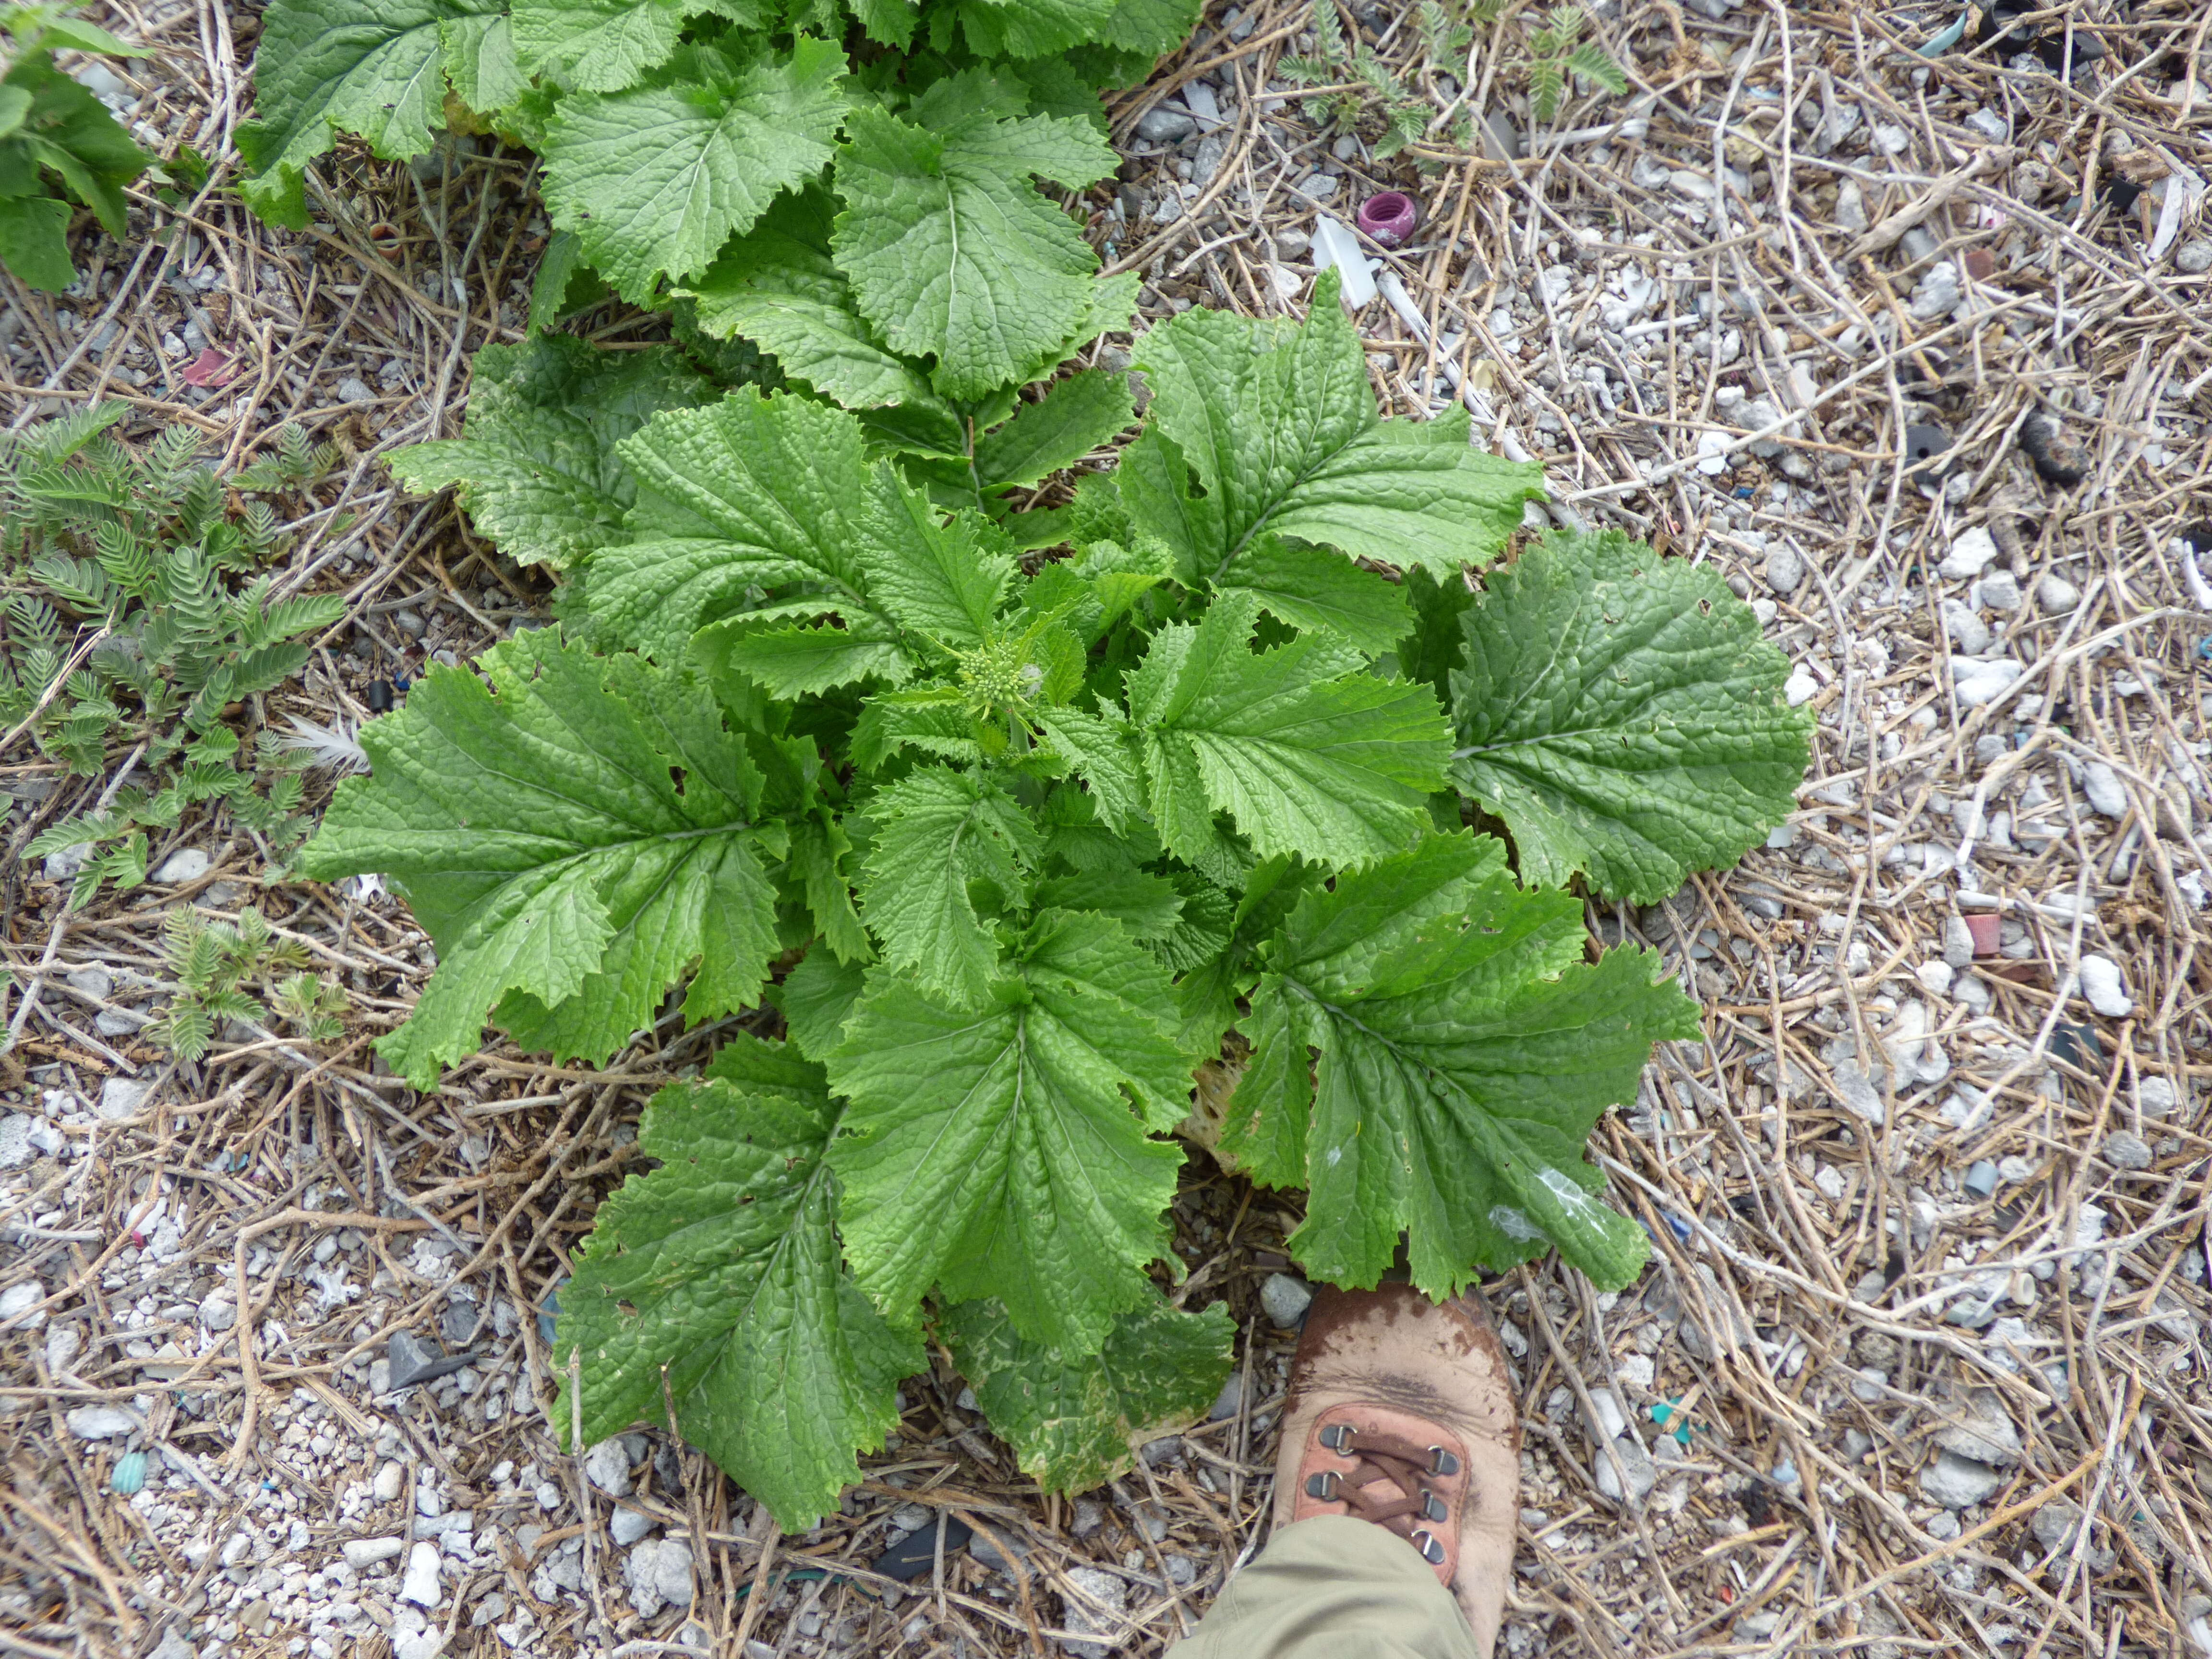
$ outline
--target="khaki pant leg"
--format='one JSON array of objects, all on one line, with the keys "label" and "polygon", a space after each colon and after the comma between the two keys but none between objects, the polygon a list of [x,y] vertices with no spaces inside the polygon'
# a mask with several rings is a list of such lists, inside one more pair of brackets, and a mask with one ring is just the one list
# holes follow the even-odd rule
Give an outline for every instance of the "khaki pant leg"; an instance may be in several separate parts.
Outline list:
[{"label": "khaki pant leg", "polygon": [[1282,1528],[1222,1593],[1191,1636],[1169,1650],[1169,1659],[1485,1659],[1454,1597],[1409,1544],[1369,1522],[1325,1515]]}]

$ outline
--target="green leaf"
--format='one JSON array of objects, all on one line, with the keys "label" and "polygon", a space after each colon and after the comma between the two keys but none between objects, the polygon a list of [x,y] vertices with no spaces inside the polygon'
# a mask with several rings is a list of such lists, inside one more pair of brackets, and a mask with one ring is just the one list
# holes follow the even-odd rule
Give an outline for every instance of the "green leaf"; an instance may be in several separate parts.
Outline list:
[{"label": "green leaf", "polygon": [[1220,580],[1218,591],[1246,592],[1263,609],[1304,633],[1334,634],[1371,658],[1389,652],[1413,629],[1414,619],[1401,587],[1332,551],[1263,534],[1255,538]]},{"label": "green leaf", "polygon": [[441,31],[441,58],[454,97],[469,111],[485,117],[509,110],[528,89],[529,80],[518,61],[509,19],[503,15],[478,15],[449,20]]},{"label": "green leaf", "polygon": [[959,0],[957,7],[970,49],[981,58],[1050,58],[1084,43],[1101,43],[1150,60],[1181,45],[1195,29],[1201,8],[1195,0]]},{"label": "green leaf", "polygon": [[1042,1345],[1023,1339],[996,1301],[969,1302],[950,1310],[940,1320],[946,1340],[994,1431],[1013,1447],[1019,1468],[1048,1491],[1072,1494],[1091,1490],[1131,1471],[1141,1444],[1201,1418],[1218,1394],[1230,1370],[1235,1328],[1225,1303],[1192,1314],[1173,1307],[1157,1294],[1116,1321],[1100,1352]]},{"label": "green leaf", "polygon": [[529,310],[526,325],[528,333],[537,334],[555,327],[568,312],[569,291],[579,272],[588,272],[580,241],[571,231],[555,231],[549,239],[532,282]]},{"label": "green leaf", "polygon": [[845,1025],[863,992],[865,975],[860,963],[839,960],[833,952],[814,947],[774,990],[771,1000],[782,1010],[791,1040],[809,1058],[824,1059],[845,1042]]},{"label": "green leaf", "polygon": [[855,543],[854,556],[865,572],[867,591],[874,604],[903,627],[946,650],[981,646],[993,633],[994,619],[1018,566],[988,521],[969,512],[940,524],[938,511],[916,492],[896,484],[883,494],[878,520],[883,532]]},{"label": "green leaf", "polygon": [[850,0],[850,9],[869,38],[880,45],[904,50],[912,40],[919,10],[915,0]]},{"label": "green leaf", "polygon": [[586,601],[592,613],[619,638],[665,662],[679,662],[695,630],[737,610],[758,608],[751,590],[802,588],[810,599],[775,614],[816,616],[836,611],[856,633],[847,641],[799,639],[795,629],[780,637],[789,655],[870,641],[896,656],[891,623],[867,605],[860,547],[898,533],[897,488],[887,466],[866,460],[860,428],[853,416],[800,396],[741,388],[715,404],[664,413],[618,447],[645,492],[629,523],[639,541],[603,550],[590,563]]},{"label": "green leaf", "polygon": [[1145,781],[1128,724],[1115,714],[1095,714],[1078,707],[1060,706],[1034,710],[1034,718],[1052,747],[1088,787],[1090,797],[1101,821],[1117,834],[1125,833],[1145,810]]},{"label": "green leaf", "polygon": [[1358,337],[1337,301],[1338,277],[1322,274],[1306,322],[1244,318],[1194,307],[1141,337],[1138,363],[1152,390],[1152,428],[1175,445],[1205,488],[1204,507],[1173,511],[1183,482],[1167,474],[1143,500],[1142,528],[1174,549],[1188,580],[1221,580],[1263,531],[1301,538],[1394,565],[1423,564],[1439,574],[1496,557],[1520,522],[1522,502],[1542,495],[1541,467],[1498,459],[1472,447],[1463,410],[1421,422],[1377,418]]},{"label": "green leaf", "polygon": [[34,196],[0,199],[0,260],[14,276],[32,289],[57,294],[67,289],[76,278],[65,235],[71,215],[68,204],[48,197]]},{"label": "green leaf", "polygon": [[570,336],[541,335],[520,344],[487,344],[473,359],[468,412],[462,438],[404,447],[388,457],[394,476],[418,495],[457,484],[477,527],[516,562],[565,566],[621,538],[623,517],[635,501],[635,482],[616,447],[662,410],[694,407],[712,399],[716,389],[665,345],[637,351],[601,351]]},{"label": "green leaf", "polygon": [[934,765],[880,789],[869,806],[877,830],[862,887],[866,921],[883,944],[884,962],[890,969],[911,969],[923,991],[957,1007],[985,1006],[1002,969],[996,933],[975,908],[969,884],[988,882],[1006,908],[1018,908],[1027,901],[1027,878],[1041,852],[1036,830],[1016,801],[987,777]]},{"label": "green leaf", "polygon": [[1465,577],[1455,572],[1439,580],[1416,566],[1406,570],[1401,589],[1412,606],[1415,620],[1410,636],[1401,641],[1395,653],[1397,666],[1405,678],[1430,685],[1447,708],[1452,701],[1449,677],[1463,658],[1464,639],[1462,617],[1476,599]]},{"label": "green leaf", "polygon": [[1023,1336],[1074,1351],[1096,1352],[1117,1317],[1153,1294],[1144,1267],[1167,1248],[1161,1217],[1183,1160],[1176,1146],[1146,1133],[1170,1127],[1188,1109],[1189,1062],[1173,1042],[1174,1010],[1164,970],[1114,922],[1105,917],[1048,911],[1031,923],[990,1006],[980,1013],[952,1007],[878,967],[830,1066],[832,1085],[854,1103],[829,1155],[846,1183],[846,1250],[862,1288],[896,1319],[935,1284],[950,1299],[999,1298]]},{"label": "green leaf", "polygon": [[1054,384],[1040,401],[1022,405],[1012,418],[981,439],[975,447],[975,470],[980,488],[988,490],[1033,483],[1077,462],[1130,425],[1134,418],[1127,375],[1096,368],[1084,370]]},{"label": "green leaf", "polygon": [[900,684],[910,673],[910,660],[896,639],[870,622],[842,627],[830,622],[809,626],[753,626],[751,617],[740,616],[702,631],[694,642],[694,657],[720,685],[726,676],[738,674],[775,697],[794,700],[871,678]]},{"label": "green leaf", "polygon": [[45,21],[38,44],[46,49],[70,49],[124,57],[145,56],[145,48],[131,45],[104,28],[76,18],[56,16]]},{"label": "green leaf", "polygon": [[1163,877],[1139,871],[1095,870],[1045,878],[1036,885],[1033,902],[1037,908],[1093,912],[1113,918],[1133,939],[1151,945],[1175,931],[1184,902],[1175,884]]},{"label": "green leaf", "polygon": [[46,52],[28,55],[8,71],[5,85],[28,94],[31,100],[16,137],[0,143],[0,198],[37,194],[37,168],[42,166],[58,173],[70,196],[91,208],[110,234],[121,239],[128,231],[124,186],[150,166],[153,159],[137,148],[103,104],[72,77],[53,68]]},{"label": "green leaf", "polygon": [[[704,1080],[661,1089],[639,1122],[638,1150],[661,1167],[629,1178],[605,1200],[562,1297],[554,1345],[556,1376],[580,1352],[582,1430],[589,1443],[642,1421],[665,1426],[664,1375],[681,1433],[772,1512],[782,1530],[801,1531],[836,1506],[841,1492],[860,1478],[854,1451],[880,1447],[898,1419],[896,1383],[928,1363],[917,1334],[886,1324],[843,1269],[837,1236],[838,1181],[822,1155],[837,1125],[817,1066],[782,1046],[742,1036],[718,1054]],[[566,1397],[553,1415],[564,1430],[571,1419]]]},{"label": "green leaf", "polygon": [[1358,1287],[1378,1283],[1405,1231],[1414,1285],[1440,1300],[1487,1268],[1533,1259],[1551,1244],[1604,1289],[1628,1284],[1649,1252],[1641,1228],[1601,1202],[1604,1178],[1580,1157],[1586,1136],[1606,1106],[1632,1098],[1654,1040],[1696,1036],[1698,1012],[1646,951],[1619,949],[1587,965],[1581,903],[1568,894],[1515,886],[1498,842],[1464,832],[1429,836],[1413,848],[1305,895],[1269,952],[1245,1028],[1255,1053],[1231,1103],[1223,1145],[1266,1184],[1309,1187],[1308,1216],[1290,1244],[1314,1278]]},{"label": "green leaf", "polygon": [[1548,123],[1556,118],[1565,89],[1564,60],[1556,57],[1540,54],[1533,58],[1529,66],[1529,83],[1533,113],[1539,123]]},{"label": "green leaf", "polygon": [[786,850],[781,825],[755,823],[762,779],[707,692],[691,676],[653,669],[633,657],[598,658],[548,629],[515,635],[478,659],[489,686],[465,670],[434,669],[413,690],[404,709],[362,728],[374,775],[343,781],[302,864],[318,879],[375,871],[393,882],[438,945],[440,965],[407,1024],[378,1047],[416,1087],[430,1087],[440,1066],[476,1049],[488,1010],[526,1046],[601,1060],[653,1020],[668,988],[696,963],[684,1008],[694,1021],[754,1005],[777,945],[773,889],[763,865]]},{"label": "green leaf", "polygon": [[718,338],[741,335],[774,356],[783,373],[850,410],[896,408],[904,422],[920,426],[933,447],[958,453],[963,447],[963,428],[952,410],[934,392],[923,368],[884,347],[854,305],[849,286],[828,253],[829,200],[823,192],[809,191],[781,198],[751,233],[731,243],[706,273],[677,293],[696,299],[699,326]]},{"label": "green leaf", "polygon": [[1261,857],[1292,853],[1335,867],[1397,851],[1426,823],[1425,798],[1442,787],[1449,734],[1428,690],[1364,674],[1357,652],[1309,634],[1262,654],[1249,649],[1257,603],[1247,594],[1218,597],[1198,626],[1170,625],[1154,634],[1145,659],[1128,678],[1129,708],[1143,744],[1153,815],[1167,846],[1188,860],[1202,844],[1212,811],[1228,811]]},{"label": "green leaf", "polygon": [[675,52],[687,17],[713,8],[688,0],[516,0],[511,18],[514,46],[521,66],[528,75],[554,74],[574,91],[611,94],[633,86]]},{"label": "green leaf", "polygon": [[648,305],[662,274],[680,280],[707,270],[730,235],[750,227],[780,191],[801,184],[824,167],[847,106],[844,55],[833,44],[800,35],[791,52],[742,65],[709,47],[686,48],[642,86],[611,94],[582,94],[565,97],[550,123],[544,146],[544,194],[550,222],[577,234],[591,263],[627,301]]},{"label": "green leaf", "polygon": [[497,0],[271,0],[255,55],[258,119],[237,128],[236,143],[252,177],[240,186],[241,193],[264,220],[298,230],[307,222],[301,181],[307,164],[331,149],[338,132],[356,134],[382,160],[406,160],[430,149],[434,127],[442,125],[447,79],[442,33],[452,21],[498,14]]},{"label": "green leaf", "polygon": [[847,864],[854,848],[839,817],[823,805],[789,824],[793,842],[787,868],[804,888],[809,909],[829,951],[842,961],[859,964],[873,959],[874,953],[854,903]]},{"label": "green leaf", "polygon": [[1690,872],[1730,862],[1789,815],[1809,757],[1810,714],[1788,708],[1780,692],[1789,667],[1782,653],[1762,641],[1757,619],[1711,568],[1661,558],[1647,546],[1612,532],[1547,538],[1486,579],[1486,591],[1462,616],[1466,661],[1450,678],[1457,740],[1452,776],[1468,795],[1507,823],[1525,879],[1559,884],[1580,870],[1607,896],[1644,904],[1677,890]]},{"label": "green leaf", "polygon": [[0,139],[12,137],[20,130],[33,105],[32,94],[25,87],[0,80]]},{"label": "green leaf", "polygon": [[1008,382],[1030,378],[1035,365],[1057,351],[1090,313],[1097,259],[1073,220],[1034,188],[1032,174],[1077,188],[1109,175],[1116,164],[1113,150],[1088,122],[1019,114],[1021,102],[979,69],[945,77],[914,101],[904,118],[865,106],[853,110],[836,161],[836,185],[848,208],[836,222],[834,249],[863,313],[895,351],[938,359],[932,383],[946,398],[976,398]]},{"label": "green leaf", "polygon": [[1566,68],[1592,81],[1615,95],[1626,94],[1629,85],[1626,73],[1602,46],[1595,42],[1586,42],[1576,47],[1565,58]]}]

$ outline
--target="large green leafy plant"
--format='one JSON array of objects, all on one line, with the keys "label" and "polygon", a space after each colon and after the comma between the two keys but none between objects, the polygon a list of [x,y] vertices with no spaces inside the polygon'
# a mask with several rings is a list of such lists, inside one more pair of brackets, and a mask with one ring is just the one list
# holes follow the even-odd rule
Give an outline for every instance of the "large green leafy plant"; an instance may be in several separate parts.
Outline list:
[{"label": "large green leafy plant", "polygon": [[[1326,276],[1303,325],[1190,311],[1139,343],[1152,397],[1141,433],[1054,514],[993,514],[884,453],[894,427],[795,392],[658,386],[669,407],[581,432],[530,389],[616,375],[630,392],[668,367],[599,368],[573,342],[517,353],[472,419],[587,457],[593,545],[568,547],[562,625],[513,636],[468,670],[436,670],[361,738],[374,773],[343,784],[304,861],[319,876],[380,872],[434,936],[441,965],[385,1056],[419,1087],[478,1045],[488,1018],[526,1047],[598,1062],[657,1021],[673,990],[694,1023],[769,1006],[704,1068],[648,1105],[640,1147],[660,1164],[610,1197],[563,1295],[557,1353],[577,1365],[587,1437],[664,1415],[663,1373],[685,1432],[792,1527],[827,1507],[895,1420],[894,1384],[921,1366],[932,1321],[1024,1467],[1051,1486],[1083,1488],[1126,1467],[1131,1437],[1205,1406],[1227,1364],[1226,1311],[1172,1306],[1167,1224],[1196,1065],[1246,1055],[1222,1145],[1260,1180],[1311,1194],[1291,1249],[1317,1277],[1372,1285],[1406,1234],[1415,1283],[1438,1295],[1553,1247],[1606,1285],[1629,1279],[1647,1249],[1581,1152],[1597,1114],[1631,1095],[1653,1040],[1694,1031],[1695,1008],[1638,949],[1589,960],[1575,878],[1642,902],[1742,851],[1786,811],[1806,761],[1806,722],[1779,697],[1784,661],[1717,576],[1611,534],[1549,538],[1498,567],[1540,476],[1472,447],[1463,414],[1421,423],[1377,419],[1360,344]],[[416,452],[414,476],[467,481],[478,512],[550,557],[555,529],[493,442],[471,438]],[[1129,414],[1127,387],[1093,373],[1065,381],[1011,422],[1004,453],[1062,453],[1021,434],[1071,400]]]},{"label": "large green leafy plant", "polygon": [[684,331],[702,348],[737,337],[774,356],[781,374],[856,410],[900,409],[902,437],[956,465],[972,459],[972,440],[1009,413],[1010,388],[1049,374],[1076,344],[1128,320],[1136,278],[1097,283],[1097,260],[1073,220],[1039,185],[1086,186],[1115,170],[1097,89],[1139,77],[1195,23],[1195,0],[272,0],[256,61],[259,119],[240,128],[247,200],[273,222],[305,223],[304,170],[346,132],[389,160],[428,153],[441,126],[491,131],[540,152],[544,208],[555,231],[536,282],[532,326],[556,319],[571,297],[614,291],[638,307],[680,307]]}]

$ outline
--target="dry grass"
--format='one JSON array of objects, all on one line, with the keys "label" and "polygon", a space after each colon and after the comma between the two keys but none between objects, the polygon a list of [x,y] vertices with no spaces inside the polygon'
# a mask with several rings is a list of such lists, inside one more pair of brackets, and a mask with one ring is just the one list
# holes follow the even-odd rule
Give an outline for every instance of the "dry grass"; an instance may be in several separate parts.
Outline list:
[{"label": "dry grass", "polygon": [[[2145,0],[2120,21],[2105,0],[2064,9],[2106,48],[2100,68],[2070,85],[1964,46],[1935,58],[1910,49],[1949,20],[1929,8],[1765,5],[1722,19],[1647,3],[1598,32],[1650,125],[1499,161],[1457,151],[1447,127],[1385,164],[1332,160],[1334,136],[1282,92],[1276,63],[1306,24],[1303,8],[1268,3],[1233,30],[1220,14],[1115,114],[1127,141],[1139,118],[1200,73],[1216,76],[1210,167],[1182,215],[1131,229],[1115,185],[1081,204],[1154,317],[1190,303],[1287,314],[1315,207],[1298,191],[1321,163],[1344,175],[1329,206],[1404,187],[1425,206],[1411,246],[1381,253],[1406,302],[1361,314],[1378,395],[1424,416],[1462,387],[1494,445],[1546,462],[1563,519],[1617,525],[1715,563],[1757,596],[1783,549],[1802,557],[1768,630],[1815,681],[1820,724],[1793,840],[1643,915],[1592,906],[1593,927],[1661,944],[1708,1010],[1704,1042],[1659,1055],[1639,1101],[1601,1127],[1616,1197],[1659,1241],[1637,1291],[1601,1297],[1548,1263],[1493,1287],[1517,1359],[1528,1453],[1508,1651],[2211,1652],[2212,1415],[2207,1414],[2207,793],[2197,644],[2212,596],[2180,568],[2172,538],[2212,514],[2212,310],[2205,281],[2146,261],[2156,200],[2131,215],[2100,194],[2114,172],[2212,173],[2212,62],[2195,0]],[[416,1392],[373,1402],[367,1366],[393,1329],[426,1328],[461,1285],[533,1310],[619,1175],[639,1107],[711,1044],[671,1021],[601,1072],[550,1066],[504,1047],[418,1097],[369,1062],[425,976],[423,940],[390,902],[264,874],[245,839],[187,824],[216,866],[195,886],[62,915],[63,891],[17,860],[108,781],[66,782],[12,819],[4,847],[6,953],[19,981],[96,960],[159,972],[166,907],[252,899],[353,993],[345,1041],[309,1054],[282,1043],[222,1048],[204,1064],[94,1036],[88,999],[49,980],[0,1084],[88,1097],[111,1075],[153,1077],[143,1115],[76,1128],[8,1217],[0,1288],[36,1279],[42,1300],[0,1324],[0,1647],[29,1655],[144,1653],[164,1630],[205,1637],[228,1589],[219,1556],[179,1554],[297,1490],[309,1560],[411,1510],[343,1523],[287,1460],[310,1405],[336,1480],[366,1478],[379,1432],[504,1538],[447,1613],[450,1652],[504,1651],[465,1616],[484,1594],[532,1607],[532,1651],[669,1651],[680,1617],[628,1607],[607,1508],[545,1427],[553,1382],[533,1317],[488,1342],[496,1413]],[[11,283],[32,352],[0,388],[18,426],[42,410],[120,395],[138,410],[131,433],[185,420],[237,465],[297,421],[341,447],[343,463],[299,514],[287,585],[343,590],[350,603],[271,716],[365,713],[365,684],[448,649],[465,657],[543,600],[544,584],[476,541],[448,502],[402,499],[377,462],[386,450],[458,430],[468,352],[516,337],[543,228],[526,157],[459,152],[422,171],[343,155],[311,196],[317,224],[272,234],[217,187],[234,164],[253,21],[212,3],[106,20],[154,46],[140,118],[221,159],[213,185],[186,209],[136,198],[133,240],[88,242],[84,299],[52,302]],[[1065,1570],[1108,1569],[1127,1587],[1119,1614],[1092,1608],[1118,1652],[1158,1652],[1261,1540],[1288,1339],[1258,1311],[1295,1208],[1199,1158],[1177,1202],[1192,1305],[1225,1297],[1244,1335],[1243,1408],[1082,1505],[1040,1497],[958,1401],[951,1370],[908,1384],[902,1435],[817,1531],[773,1539],[746,1499],[689,1452],[654,1465],[628,1500],[691,1539],[714,1652],[1045,1652],[1082,1608]],[[2056,574],[2079,605],[2015,612],[2012,647],[2028,671],[2003,698],[1962,703],[1929,576],[1964,528],[1984,522],[2030,595]],[[109,1492],[112,1455],[61,1418],[82,1405],[143,1398],[187,1487],[154,1521]],[[1935,1436],[1977,1408],[1978,1390],[2021,1441],[2003,1483],[1961,1526],[1922,1498]],[[1026,1571],[948,1553],[912,1586],[868,1570],[897,1506],[919,1503],[1026,1545]],[[1378,13],[1382,58],[1435,100],[1495,103],[1518,84],[1511,23],[1482,29],[1466,63],[1416,62],[1416,30]],[[2000,905],[2015,951],[1978,1005],[1928,988],[1948,920]],[[125,1336],[191,1338],[168,1304],[226,1291],[255,1333],[211,1345],[185,1376],[149,1384]],[[126,1333],[116,1265],[158,1200],[182,1238],[153,1324]],[[1648,1496],[1626,1503],[1590,1391],[1611,1389],[1644,1447],[1671,1449]],[[304,1275],[319,1242],[342,1234],[387,1297],[326,1308]],[[2016,446],[2038,406],[2059,411],[2086,455],[2087,477],[2040,482]],[[1965,321],[1914,317],[1913,286],[1936,258],[1972,262]],[[236,360],[224,387],[199,393],[163,349],[189,319]],[[1894,155],[1814,142],[1820,119],[1849,101],[1904,136]],[[1723,220],[1637,159],[1749,176]],[[1908,425],[1950,428],[1953,485],[1923,492],[1907,473]],[[2094,1017],[2077,997],[2084,954],[2123,968],[2129,1017]],[[532,1567],[582,1527],[586,1588],[542,1601]],[[491,1471],[532,1462],[564,1489],[561,1508],[501,1492]],[[2119,816],[2092,811],[2065,762],[2103,761],[2126,799]],[[94,1338],[65,1376],[49,1370],[40,1313]],[[1666,285],[1632,333],[1602,311],[1625,282]],[[1879,1074],[1881,1127],[1853,1114],[1838,1067]],[[1961,1190],[1977,1160],[2020,1160],[1992,1200]],[[1956,1322],[1962,1294],[2002,1292],[2002,1321]],[[233,1652],[275,1654],[298,1632],[234,1630]],[[1838,186],[1858,187],[1875,231],[1839,228]],[[27,745],[0,757],[0,782],[47,776]],[[1141,211],[1174,156],[1133,156]],[[1916,262],[1890,246],[1915,217],[1938,246]],[[649,319],[586,319],[596,338],[641,338]],[[1942,1115],[1962,1084],[1991,1103],[1962,1124]],[[1620,118],[1611,100],[1570,107],[1563,129]],[[1727,436],[1721,471],[1698,467],[1700,434]],[[2091,1524],[2031,1523],[2062,1496]],[[2136,1135],[2143,1168],[2113,1161],[2110,1135]],[[1918,1005],[1948,1066],[1913,1048]],[[1763,428],[1731,415],[1763,398],[1779,413]]]}]

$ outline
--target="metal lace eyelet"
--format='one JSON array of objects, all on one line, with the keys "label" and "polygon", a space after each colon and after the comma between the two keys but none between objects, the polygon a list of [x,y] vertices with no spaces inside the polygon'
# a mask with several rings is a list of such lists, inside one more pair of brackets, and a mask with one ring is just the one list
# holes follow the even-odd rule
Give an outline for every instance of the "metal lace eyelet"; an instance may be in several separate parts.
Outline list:
[{"label": "metal lace eyelet", "polygon": [[1456,1455],[1437,1446],[1429,1448],[1431,1460],[1429,1474],[1441,1477],[1452,1477],[1461,1473],[1461,1463]]},{"label": "metal lace eyelet", "polygon": [[1432,1565],[1442,1565],[1447,1558],[1443,1545],[1431,1534],[1425,1529],[1419,1529],[1411,1534],[1411,1539],[1425,1560]]},{"label": "metal lace eyelet", "polygon": [[1449,1511],[1443,1502],[1433,1491],[1423,1489],[1421,1495],[1423,1504],[1422,1513],[1425,1518],[1432,1522],[1443,1522],[1448,1518]]},{"label": "metal lace eyelet", "polygon": [[1310,1476],[1305,1486],[1306,1494],[1324,1501],[1334,1501],[1338,1476],[1334,1471],[1326,1471]]},{"label": "metal lace eyelet", "polygon": [[1327,1449],[1341,1454],[1349,1451],[1353,1433],[1352,1426],[1347,1423],[1336,1423],[1322,1427],[1317,1437],[1320,1444]]}]

